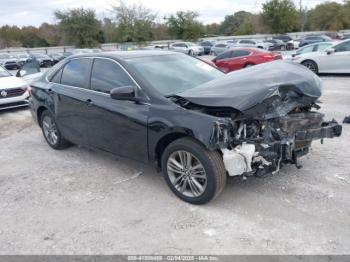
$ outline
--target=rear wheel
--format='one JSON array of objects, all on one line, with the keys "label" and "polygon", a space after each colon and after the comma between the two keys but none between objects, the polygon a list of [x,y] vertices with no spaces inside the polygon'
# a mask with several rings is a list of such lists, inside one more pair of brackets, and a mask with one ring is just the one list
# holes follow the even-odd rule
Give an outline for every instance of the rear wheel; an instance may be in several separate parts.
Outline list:
[{"label": "rear wheel", "polygon": [[175,195],[186,202],[193,204],[205,204],[217,196],[221,193],[226,183],[226,171],[221,157],[219,153],[215,151],[210,151],[196,141],[190,138],[182,138],[171,143],[165,150],[162,156],[162,169],[163,175],[168,185]]},{"label": "rear wheel", "polygon": [[56,122],[54,118],[50,112],[46,110],[42,113],[41,118],[41,126],[43,134],[45,139],[51,148],[58,150],[62,149],[67,148],[70,144],[62,135],[57,126]]},{"label": "rear wheel", "polygon": [[316,74],[318,74],[318,67],[316,63],[314,61],[310,60],[307,60],[301,63],[303,65],[312,71]]}]

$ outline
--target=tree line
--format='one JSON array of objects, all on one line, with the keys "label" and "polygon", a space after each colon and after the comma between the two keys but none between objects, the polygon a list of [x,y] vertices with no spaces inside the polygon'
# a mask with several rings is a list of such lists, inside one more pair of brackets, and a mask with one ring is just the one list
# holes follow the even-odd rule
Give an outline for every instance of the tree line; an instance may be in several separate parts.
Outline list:
[{"label": "tree line", "polygon": [[278,34],[301,31],[337,31],[343,29],[350,29],[350,0],[346,0],[342,3],[332,2],[322,3],[309,10],[304,6],[302,0],[297,5],[291,0],[267,0],[262,6],[262,11],[258,14],[242,11],[225,16],[224,21],[220,23],[204,24],[199,21],[199,13],[192,11],[180,11],[165,17],[160,18],[158,14],[152,10],[139,4],[128,4],[124,0],[120,0],[112,6],[111,16],[99,20],[94,10],[81,8],[53,12],[58,23],[54,24],[43,23],[40,27],[26,26],[21,28],[16,26],[5,25],[0,28],[0,48],[15,47],[43,47],[63,45],[73,45],[79,47],[94,47],[101,43],[120,42],[135,42],[140,43],[149,41],[174,39],[195,40],[201,37],[223,35],[244,35],[262,33],[274,33]]}]

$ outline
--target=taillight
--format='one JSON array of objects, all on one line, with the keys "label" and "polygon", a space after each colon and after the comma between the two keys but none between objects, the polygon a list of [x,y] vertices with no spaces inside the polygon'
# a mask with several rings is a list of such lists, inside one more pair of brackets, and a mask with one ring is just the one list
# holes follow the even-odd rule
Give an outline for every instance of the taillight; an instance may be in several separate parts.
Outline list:
[{"label": "taillight", "polygon": [[263,58],[268,59],[272,59],[275,58],[271,55],[264,55]]}]

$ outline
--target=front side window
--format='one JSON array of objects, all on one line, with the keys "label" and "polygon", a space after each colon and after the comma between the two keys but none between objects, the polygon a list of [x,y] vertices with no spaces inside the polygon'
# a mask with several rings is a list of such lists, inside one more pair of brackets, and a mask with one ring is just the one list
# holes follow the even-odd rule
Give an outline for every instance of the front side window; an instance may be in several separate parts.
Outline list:
[{"label": "front side window", "polygon": [[91,64],[91,59],[74,59],[67,63],[64,68],[62,74],[61,80],[61,84],[77,87],[84,88],[88,88],[88,81],[89,72]]},{"label": "front side window", "polygon": [[141,75],[153,88],[165,96],[176,94],[196,87],[199,85],[215,79],[224,75],[224,73],[200,60],[186,55],[160,55],[162,56],[157,56],[134,58],[129,60],[130,65],[132,65],[137,73]]},{"label": "front side window", "polygon": [[118,64],[113,61],[105,59],[95,59],[93,65],[91,76],[91,88],[92,90],[109,94],[111,90],[118,87],[135,85],[131,78],[127,74]]},{"label": "front side window", "polygon": [[317,45],[317,51],[323,51],[332,45],[333,44],[321,44]]},{"label": "front side window", "polygon": [[350,41],[347,41],[347,42],[340,44],[336,46],[335,47],[335,51],[338,52],[345,52],[350,51]]}]

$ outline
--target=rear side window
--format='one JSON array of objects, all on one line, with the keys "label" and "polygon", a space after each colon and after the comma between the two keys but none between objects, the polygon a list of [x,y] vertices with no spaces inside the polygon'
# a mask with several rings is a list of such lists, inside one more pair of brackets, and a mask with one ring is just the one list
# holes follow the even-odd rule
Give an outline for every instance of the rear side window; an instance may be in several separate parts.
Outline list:
[{"label": "rear side window", "polygon": [[61,84],[77,87],[84,88],[88,88],[88,80],[89,72],[91,64],[91,59],[74,59],[67,63],[64,68],[63,71],[61,79]]},{"label": "rear side window", "polygon": [[135,85],[131,78],[127,74],[118,64],[110,60],[104,59],[95,59],[93,65],[91,77],[91,88],[92,90],[109,94],[112,89],[117,87]]},{"label": "rear side window", "polygon": [[241,50],[237,50],[233,51],[232,57],[238,57],[247,56],[251,53],[249,51]]},{"label": "rear side window", "polygon": [[229,52],[225,52],[223,53],[218,56],[217,55],[217,60],[227,59],[232,57],[232,51],[227,51]]}]

